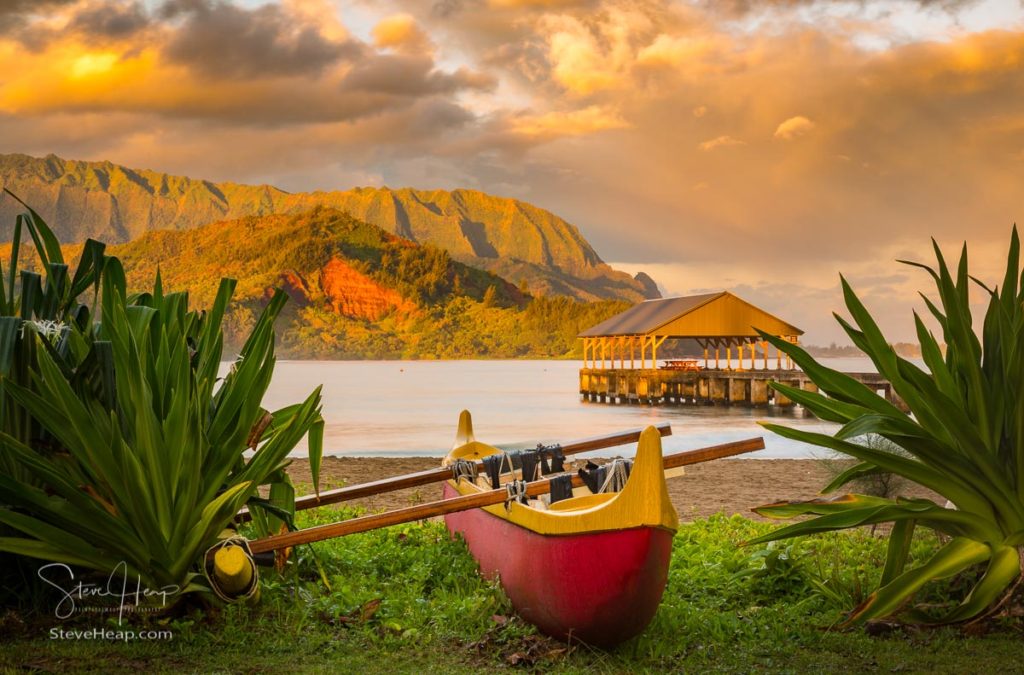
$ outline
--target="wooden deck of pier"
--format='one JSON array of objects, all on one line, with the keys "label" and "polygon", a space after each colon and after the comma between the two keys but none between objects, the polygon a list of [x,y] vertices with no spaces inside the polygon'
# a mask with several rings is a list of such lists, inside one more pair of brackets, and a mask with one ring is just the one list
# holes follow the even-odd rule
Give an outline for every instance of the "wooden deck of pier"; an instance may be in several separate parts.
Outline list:
[{"label": "wooden deck of pier", "polygon": [[[659,369],[606,369],[584,368],[579,371],[579,392],[585,401],[615,404],[690,405],[792,406],[792,401],[769,386],[773,381],[810,391],[818,391],[816,386],[801,370],[736,370],[714,369],[691,371]],[[848,373],[853,377],[897,405],[903,404],[894,394],[888,381],[876,373]]]}]

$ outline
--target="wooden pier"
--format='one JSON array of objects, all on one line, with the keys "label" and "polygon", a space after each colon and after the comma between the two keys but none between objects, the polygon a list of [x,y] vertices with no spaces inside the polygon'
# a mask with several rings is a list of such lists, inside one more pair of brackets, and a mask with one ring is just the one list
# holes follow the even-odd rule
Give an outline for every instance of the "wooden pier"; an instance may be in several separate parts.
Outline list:
[{"label": "wooden pier", "polygon": [[[818,391],[816,386],[801,370],[742,370],[704,369],[696,371],[622,368],[618,369],[582,368],[579,373],[581,396],[586,401],[617,404],[678,405],[736,405],[754,407],[773,405],[785,407],[793,405],[792,401],[769,386],[769,382],[777,382],[809,391]],[[893,392],[889,382],[876,373],[847,373],[901,408],[903,404]]]},{"label": "wooden pier", "polygon": [[[793,406],[792,400],[768,386],[772,381],[808,391],[817,391],[817,387],[803,371],[795,369],[789,356],[776,347],[774,356],[765,335],[773,335],[788,343],[799,344],[800,329],[726,291],[715,293],[644,301],[580,333],[583,344],[583,367],[579,374],[579,391],[585,401],[617,404],[686,405]],[[667,340],[689,340],[703,352],[703,358],[679,358],[659,361],[658,348]],[[877,373],[847,373],[905,411],[907,407],[894,393],[889,382]]]}]

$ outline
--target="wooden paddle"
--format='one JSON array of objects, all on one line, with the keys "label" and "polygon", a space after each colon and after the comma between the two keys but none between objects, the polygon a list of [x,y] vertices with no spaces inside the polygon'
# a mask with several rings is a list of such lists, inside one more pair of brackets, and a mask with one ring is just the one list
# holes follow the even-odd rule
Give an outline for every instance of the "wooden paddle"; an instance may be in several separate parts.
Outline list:
[{"label": "wooden paddle", "polygon": [[[444,481],[453,478],[451,467],[439,467],[426,470],[335,489],[296,498],[295,507],[297,511],[385,493],[401,489],[420,486]],[[612,434],[581,439],[558,446],[564,456],[612,447],[638,441],[643,428],[638,428]],[[663,438],[672,434],[670,423],[661,423],[655,427]],[[248,521],[251,517],[247,508],[243,508],[235,518],[242,522]],[[484,470],[482,461],[475,463],[479,472]]]},{"label": "wooden paddle", "polygon": [[[507,489],[498,489],[409,507],[268,537],[248,542],[253,554],[271,551],[348,535],[427,518],[503,503],[508,499]],[[663,460],[664,469],[669,469],[737,455],[763,449],[764,443],[762,436],[750,439],[667,455]],[[536,496],[550,491],[550,478],[527,483],[526,496]],[[578,475],[573,475],[573,487],[579,487],[584,484]],[[451,478],[450,471],[445,478]]]}]

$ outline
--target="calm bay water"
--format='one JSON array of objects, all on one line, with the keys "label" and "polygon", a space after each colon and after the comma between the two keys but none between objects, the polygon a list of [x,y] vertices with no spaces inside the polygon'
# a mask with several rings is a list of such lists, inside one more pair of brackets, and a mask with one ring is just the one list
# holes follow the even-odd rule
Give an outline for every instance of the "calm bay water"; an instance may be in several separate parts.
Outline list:
[{"label": "calm bay water", "polygon": [[[825,455],[823,450],[777,437],[756,425],[761,419],[828,433],[837,427],[806,414],[772,408],[613,405],[583,402],[578,393],[578,361],[279,361],[264,406],[273,409],[302,400],[317,384],[323,384],[323,413],[326,420],[325,454],[355,456],[441,456],[452,446],[460,410],[471,410],[477,439],[506,448],[528,447],[539,443],[563,442],[666,421],[672,423],[673,435],[663,440],[666,453],[764,435],[767,449],[748,456],[758,458],[802,458]],[[850,372],[875,372],[869,360],[863,359],[823,359],[828,366]],[[635,445],[595,454],[632,454]],[[295,456],[305,455],[304,446]]]}]

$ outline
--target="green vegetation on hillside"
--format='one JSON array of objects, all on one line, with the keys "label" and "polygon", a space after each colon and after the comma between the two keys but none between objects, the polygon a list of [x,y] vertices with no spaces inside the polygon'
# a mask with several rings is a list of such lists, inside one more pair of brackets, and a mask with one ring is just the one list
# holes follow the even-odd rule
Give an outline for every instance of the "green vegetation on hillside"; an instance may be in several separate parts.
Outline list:
[{"label": "green vegetation on hillside", "polygon": [[466,296],[459,296],[442,305],[437,305],[415,318],[405,319],[390,317],[376,323],[347,319],[322,308],[308,307],[300,311],[293,328],[281,333],[281,353],[295,357],[323,358],[394,359],[400,358],[445,359],[474,358],[582,358],[582,349],[576,336],[580,331],[628,308],[629,303],[614,301],[583,303],[569,298],[540,296],[528,299],[524,307],[492,307]]},{"label": "green vegetation on hillside", "polygon": [[[279,355],[286,358],[383,359],[412,358],[565,358],[582,356],[577,333],[631,306],[625,301],[582,302],[565,296],[530,296],[527,284],[515,285],[498,276],[454,260],[447,251],[428,245],[418,245],[334,209],[318,208],[299,215],[252,216],[187,230],[150,232],[132,242],[110,248],[123,262],[131,290],[144,290],[160,270],[165,289],[188,292],[194,308],[212,307],[218,282],[223,277],[237,279],[236,299],[224,320],[227,349],[238,349],[276,287],[283,287],[291,298],[278,321]],[[80,246],[67,247],[70,258],[80,256]],[[24,264],[32,265],[23,250]]]},{"label": "green vegetation on hillside", "polygon": [[219,278],[226,273],[239,280],[238,298],[259,301],[269,288],[282,284],[301,305],[324,299],[323,268],[332,259],[344,260],[349,266],[423,307],[461,294],[480,301],[490,284],[499,287],[500,303],[507,305],[523,302],[518,289],[499,277],[455,261],[442,249],[414,244],[336,210],[319,207],[300,215],[251,216],[234,221],[223,221],[186,231],[162,231],[150,233],[133,242],[111,248],[112,253],[123,259],[130,280],[152,278],[158,268],[168,287],[192,286],[194,302],[205,306],[214,299],[205,280]]}]

